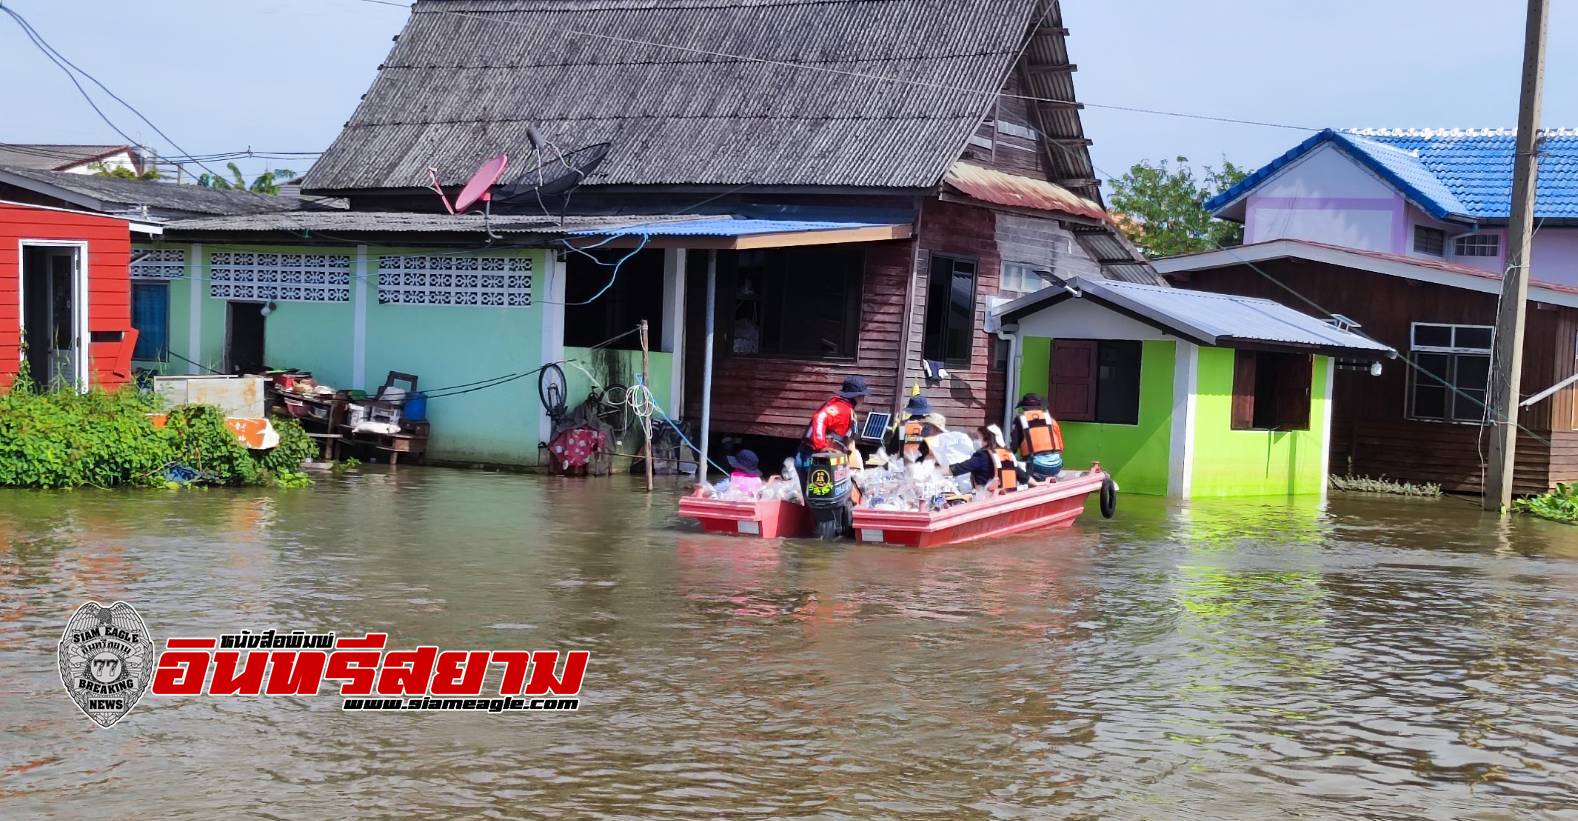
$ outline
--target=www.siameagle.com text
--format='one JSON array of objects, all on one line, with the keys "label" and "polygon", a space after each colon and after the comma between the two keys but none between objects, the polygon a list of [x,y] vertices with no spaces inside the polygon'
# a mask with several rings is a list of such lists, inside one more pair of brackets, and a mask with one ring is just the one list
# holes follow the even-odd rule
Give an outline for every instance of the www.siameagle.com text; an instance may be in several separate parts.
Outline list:
[{"label": "www.siameagle.com text", "polygon": [[569,698],[536,698],[532,699],[512,698],[493,698],[471,699],[419,697],[404,699],[400,698],[380,699],[343,699],[342,710],[452,710],[498,712],[518,710],[533,711],[578,711],[579,699]]}]

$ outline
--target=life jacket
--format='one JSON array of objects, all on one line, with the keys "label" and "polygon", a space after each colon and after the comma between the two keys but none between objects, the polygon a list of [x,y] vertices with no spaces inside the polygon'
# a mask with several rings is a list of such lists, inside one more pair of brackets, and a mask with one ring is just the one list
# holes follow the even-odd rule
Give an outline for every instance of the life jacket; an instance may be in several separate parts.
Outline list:
[{"label": "life jacket", "polygon": [[931,431],[932,426],[924,419],[913,419],[905,421],[900,429],[902,445],[902,455],[908,460],[916,461],[922,457],[922,451],[926,446],[925,440]]},{"label": "life jacket", "polygon": [[1024,432],[1020,445],[1020,455],[1027,459],[1033,456],[1062,451],[1064,446],[1059,423],[1043,410],[1037,409],[1030,409],[1022,412],[1019,417],[1019,422]]},{"label": "life jacket", "polygon": [[1001,447],[991,450],[999,492],[1010,492],[1018,489],[1018,470],[1014,455],[1008,450]]}]

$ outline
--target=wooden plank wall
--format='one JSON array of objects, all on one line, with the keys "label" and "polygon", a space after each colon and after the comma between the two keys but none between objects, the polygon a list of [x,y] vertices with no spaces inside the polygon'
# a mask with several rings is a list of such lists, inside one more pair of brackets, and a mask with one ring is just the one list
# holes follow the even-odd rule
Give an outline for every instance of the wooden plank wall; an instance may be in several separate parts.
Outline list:
[{"label": "wooden plank wall", "polygon": [[[115,218],[0,203],[0,387],[8,386],[19,368],[20,344],[20,269],[19,244],[21,240],[68,240],[89,242],[89,331],[94,332],[130,330],[130,238],[128,222]],[[91,344],[89,354],[94,383],[109,388],[119,387],[128,377],[114,373],[113,362],[119,342]]]},{"label": "wooden plank wall", "polygon": [[1000,420],[1003,385],[1004,373],[990,371],[991,336],[984,331],[987,295],[998,293],[1001,259],[997,245],[995,213],[985,208],[939,201],[927,201],[923,208],[915,268],[916,288],[911,350],[906,369],[906,386],[921,374],[927,279],[930,268],[930,257],[933,253],[973,259],[977,264],[976,309],[973,323],[975,331],[970,364],[967,368],[948,368],[951,378],[940,385],[923,389],[934,407],[946,416],[950,428],[962,430]]},{"label": "wooden plank wall", "polygon": [[[1340,370],[1335,379],[1332,451],[1332,471],[1439,483],[1454,492],[1480,492],[1482,459],[1489,447],[1479,425],[1411,420],[1406,415],[1410,366],[1401,358],[1384,363],[1383,376]],[[1360,331],[1407,353],[1412,321],[1494,325],[1496,296],[1297,259],[1259,263],[1260,270],[1291,287],[1327,311],[1344,314],[1363,325]],[[1520,493],[1540,491],[1562,477],[1578,474],[1578,434],[1572,431],[1576,388],[1571,388],[1521,413],[1520,424],[1533,433],[1521,434],[1515,486]],[[1578,310],[1532,303],[1528,315],[1522,391],[1526,396],[1540,391],[1573,373],[1578,337]],[[1317,313],[1313,307],[1245,265],[1193,273],[1178,286],[1269,298],[1308,313]]]},{"label": "wooden plank wall", "polygon": [[[976,131],[962,158],[976,164],[1015,174],[1046,180],[1049,175],[1045,163],[1046,152],[1037,138],[1025,136],[1021,129],[1035,130],[1035,121],[1030,110],[1030,102],[1021,98],[1029,95],[1026,85],[1015,71],[1005,86],[1005,96],[998,97],[995,106]],[[1006,132],[996,126],[999,121],[1010,127]],[[990,147],[981,143],[990,141]]]},{"label": "wooden plank wall", "polygon": [[[910,273],[913,239],[864,244],[865,252],[857,356],[852,360],[823,360],[760,356],[735,356],[722,344],[726,334],[719,333],[715,356],[711,428],[712,432],[800,439],[813,412],[837,390],[844,378],[855,374],[865,377],[872,389],[868,407],[886,411],[894,396],[906,279]],[[699,367],[687,381],[687,405],[698,418],[701,404]],[[732,320],[732,304],[720,277],[717,320],[721,329]],[[696,340],[703,338],[699,323],[703,310],[692,312],[686,338]],[[704,299],[704,278],[700,288],[690,289],[688,299]],[[699,360],[699,345],[690,348]]]}]

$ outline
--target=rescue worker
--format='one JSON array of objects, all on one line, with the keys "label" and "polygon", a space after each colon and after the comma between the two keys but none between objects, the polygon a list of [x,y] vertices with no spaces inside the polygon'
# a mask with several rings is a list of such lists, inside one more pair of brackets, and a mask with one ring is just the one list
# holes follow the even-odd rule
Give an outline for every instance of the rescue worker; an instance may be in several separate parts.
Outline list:
[{"label": "rescue worker", "polygon": [[925,395],[918,394],[911,397],[905,408],[906,418],[890,431],[884,445],[888,453],[900,455],[906,461],[913,462],[925,459],[931,456],[927,439],[940,435],[946,431],[933,421],[933,412]]},{"label": "rescue worker", "polygon": [[1063,465],[1062,452],[1064,446],[1060,425],[1045,409],[1043,399],[1037,393],[1026,393],[1018,404],[1019,413],[1012,422],[1010,440],[1011,448],[1027,465],[1030,476],[1039,479],[1052,480],[1059,474]]},{"label": "rescue worker", "polygon": [[869,391],[866,380],[858,375],[845,378],[837,394],[826,401],[813,415],[797,452],[796,463],[802,474],[809,467],[812,455],[818,452],[829,451],[848,452],[853,449],[857,440],[855,409]]},{"label": "rescue worker", "polygon": [[970,475],[973,486],[1001,492],[1011,492],[1031,483],[1004,442],[1001,430],[996,424],[979,428],[974,440],[978,449],[970,458],[949,467],[949,472],[954,476]]}]

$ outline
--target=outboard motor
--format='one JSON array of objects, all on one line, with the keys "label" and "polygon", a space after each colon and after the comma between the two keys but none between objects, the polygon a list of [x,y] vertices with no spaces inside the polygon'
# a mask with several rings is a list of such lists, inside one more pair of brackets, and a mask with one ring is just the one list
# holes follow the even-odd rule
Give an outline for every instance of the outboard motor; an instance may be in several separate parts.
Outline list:
[{"label": "outboard motor", "polygon": [[804,497],[815,523],[818,536],[825,541],[837,540],[852,530],[853,482],[849,471],[847,454],[836,451],[822,451],[812,455],[806,478]]}]

